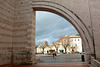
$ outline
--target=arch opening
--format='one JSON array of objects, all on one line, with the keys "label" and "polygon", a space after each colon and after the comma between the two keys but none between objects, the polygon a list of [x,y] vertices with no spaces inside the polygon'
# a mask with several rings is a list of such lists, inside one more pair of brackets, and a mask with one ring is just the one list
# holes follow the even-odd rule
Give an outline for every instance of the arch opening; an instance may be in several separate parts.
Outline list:
[{"label": "arch opening", "polygon": [[[92,36],[91,36],[89,31],[85,24],[83,22],[74,12],[69,9],[68,9],[61,5],[60,4],[48,1],[34,1],[32,2],[31,2],[33,10],[38,11],[46,11],[54,13],[64,18],[68,21],[73,25],[80,35],[82,39],[84,45],[84,49],[87,55],[89,56],[93,54],[94,54],[93,41]],[[87,60],[90,58],[86,59]]]},{"label": "arch opening", "polygon": [[[82,41],[79,34],[76,33],[78,33],[72,25],[65,19],[64,18],[53,13],[42,11],[37,11],[36,14],[36,34],[35,38],[36,42],[35,46],[36,48],[35,47],[36,53],[36,57],[38,61],[37,63],[67,63],[71,62],[69,63],[76,62],[82,62],[81,60],[81,56],[84,50],[82,50],[83,48]],[[58,60],[55,60],[55,57],[52,57],[53,52],[55,52],[57,54],[56,59]],[[47,43],[46,47],[45,44],[45,43]],[[62,59],[66,59],[67,60],[62,60]],[[66,42],[71,41],[68,43]],[[49,27],[51,28],[48,28]],[[42,60],[44,61],[41,61]],[[56,62],[53,62],[54,61]]]}]

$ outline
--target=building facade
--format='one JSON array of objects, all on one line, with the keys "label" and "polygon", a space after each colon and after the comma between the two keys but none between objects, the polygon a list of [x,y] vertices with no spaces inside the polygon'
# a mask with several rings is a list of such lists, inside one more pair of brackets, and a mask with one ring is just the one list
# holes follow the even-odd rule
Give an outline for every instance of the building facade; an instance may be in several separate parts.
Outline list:
[{"label": "building facade", "polygon": [[58,39],[59,43],[58,52],[61,53],[69,53],[82,52],[82,41],[80,37],[81,36],[71,35],[68,35],[61,37]]},{"label": "building facade", "polygon": [[[60,54],[67,53],[79,53],[77,52],[81,53],[82,51],[82,41],[80,37],[81,36],[71,35],[65,35],[67,36],[63,36],[61,39],[61,37],[53,44],[49,46],[47,46],[44,48],[44,52],[45,54],[49,52],[47,51],[53,50],[58,53]],[[37,47],[37,53],[43,53],[43,49],[41,47]],[[66,38],[69,37],[69,39]],[[69,41],[69,42],[66,41],[70,40]],[[58,41],[59,41],[59,42],[58,43]]]},{"label": "building facade", "polygon": [[45,53],[45,49],[48,45],[48,41],[44,40],[46,41],[39,41],[35,42],[36,46],[35,44],[35,52],[40,54],[41,53]]},{"label": "building facade", "polygon": [[80,37],[81,36],[70,35],[70,44],[67,48],[67,52],[82,52],[83,48],[82,50],[82,41]]}]

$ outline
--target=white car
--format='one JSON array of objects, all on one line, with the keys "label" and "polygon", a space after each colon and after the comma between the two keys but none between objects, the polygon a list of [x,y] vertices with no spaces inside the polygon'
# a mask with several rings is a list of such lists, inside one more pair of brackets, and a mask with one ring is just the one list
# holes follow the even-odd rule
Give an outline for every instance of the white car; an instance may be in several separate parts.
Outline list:
[{"label": "white car", "polygon": [[85,52],[80,52],[80,54],[85,54]]}]

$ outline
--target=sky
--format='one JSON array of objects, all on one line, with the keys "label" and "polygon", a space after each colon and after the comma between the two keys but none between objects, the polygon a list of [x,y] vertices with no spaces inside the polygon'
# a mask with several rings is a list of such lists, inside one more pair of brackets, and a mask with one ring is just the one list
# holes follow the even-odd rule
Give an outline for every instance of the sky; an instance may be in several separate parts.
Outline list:
[{"label": "sky", "polygon": [[36,29],[35,40],[38,41],[42,41],[47,40],[50,46],[50,43],[51,45],[53,41],[57,41],[57,40],[60,36],[71,35],[75,34],[75,36],[78,32],[76,30],[67,20],[60,16],[56,14],[48,12],[42,11],[36,11]]}]

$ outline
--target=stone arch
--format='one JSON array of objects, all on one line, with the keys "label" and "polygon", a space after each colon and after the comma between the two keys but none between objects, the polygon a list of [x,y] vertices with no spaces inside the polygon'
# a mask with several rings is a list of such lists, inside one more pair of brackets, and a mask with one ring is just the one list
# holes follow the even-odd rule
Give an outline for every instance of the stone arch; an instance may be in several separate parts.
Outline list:
[{"label": "stone arch", "polygon": [[[10,32],[9,34],[4,31],[1,33],[5,33],[0,35],[3,37],[4,37],[1,41],[2,44],[6,44],[5,45],[1,45],[1,46],[3,50],[3,51],[0,52],[5,52],[4,50],[10,51],[10,56],[12,52],[12,59],[11,59],[7,57],[6,58],[7,58],[9,63],[11,63],[10,61],[12,61],[12,63],[19,63],[23,62],[24,61],[19,62],[19,60],[23,60],[21,58],[21,56],[23,57],[23,55],[19,56],[19,53],[16,53],[18,54],[13,56],[13,52],[18,51],[16,50],[20,51],[25,50],[32,52],[33,52],[31,57],[31,59],[29,59],[29,63],[30,61],[30,60],[35,63],[34,61],[35,59],[35,53],[34,49],[35,39],[35,17],[34,19],[35,15],[35,10],[38,11],[38,10],[41,11],[47,11],[57,14],[61,16],[70,22],[76,29],[79,33],[83,41],[84,46],[88,56],[87,58],[89,58],[89,55],[94,54],[96,54],[94,53],[94,44],[93,39],[95,39],[95,44],[96,44],[95,48],[98,49],[95,51],[96,53],[98,58],[100,55],[98,54],[99,52],[99,48],[97,48],[99,43],[99,39],[98,34],[99,36],[98,29],[96,28],[100,28],[95,26],[98,24],[94,25],[96,21],[93,21],[93,24],[92,24],[92,20],[94,20],[96,19],[90,18],[91,17],[94,15],[91,15],[92,14],[96,13],[91,10],[93,10],[96,8],[92,6],[94,5],[91,0],[90,2],[91,4],[88,3],[88,6],[85,6],[86,9],[90,7],[90,11],[87,10],[86,12],[88,12],[92,13],[88,15],[90,15],[89,19],[91,22],[90,24],[91,26],[93,25],[94,29],[90,31],[87,27],[86,23],[81,20],[84,20],[79,17],[81,16],[76,14],[76,13],[69,9],[59,3],[57,3],[58,1],[63,3],[61,4],[65,4],[70,0],[62,0],[64,1],[58,0],[14,0],[12,1],[7,2],[5,1],[0,2],[2,7],[0,13],[1,13],[0,17],[1,22],[0,23],[5,24],[7,24],[3,27],[9,27],[7,26],[11,27],[8,29],[2,27],[1,26],[2,30],[6,30]],[[85,1],[79,1],[79,0],[75,3],[77,4],[81,2],[81,6],[82,5],[87,5],[85,4],[84,3]],[[74,0],[73,0],[70,2],[71,6],[74,2]],[[1,63],[0,64],[4,64],[8,62],[4,61],[5,62]],[[93,36],[93,32],[94,34],[94,38],[92,38]],[[5,10],[6,8],[10,10]],[[10,49],[8,48],[14,48],[12,49],[8,50]],[[6,3],[7,3],[7,5],[3,4]],[[4,7],[5,5],[5,9],[3,9]],[[8,14],[10,15],[6,15],[6,13]],[[6,36],[8,39],[5,38]],[[9,37],[10,39],[8,42]],[[11,46],[7,45],[10,44]],[[10,4],[11,2],[12,4],[12,5]],[[91,31],[92,33],[92,34],[90,33]],[[8,40],[7,41],[7,42],[4,41]],[[6,52],[7,54],[9,53],[7,52]],[[25,61],[27,59],[26,57]],[[8,7],[9,5],[9,9]],[[96,15],[95,17],[97,17]],[[5,56],[3,57],[5,58]],[[83,2],[83,4],[82,3]]]},{"label": "stone arch", "polygon": [[35,0],[30,2],[31,6],[33,9],[33,10],[38,11],[46,11],[54,13],[61,16],[70,22],[76,29],[79,33],[82,39],[84,46],[83,44],[86,54],[86,60],[88,64],[90,60],[90,57],[89,56],[93,54],[94,54],[94,49],[92,36],[90,34],[89,30],[86,26],[84,22],[81,20],[79,16],[69,9],[57,3],[49,1],[40,1],[42,0],[39,1]]},{"label": "stone arch", "polygon": [[84,46],[85,50],[87,53],[88,54],[94,54],[94,52],[93,48],[94,50],[93,45],[93,40],[88,29],[81,19],[80,18],[79,16],[69,9],[57,3],[49,1],[37,1],[35,0],[29,3],[31,4],[33,9],[37,11],[46,11],[54,13],[61,16],[70,22],[76,29],[79,33],[82,39],[84,44],[86,44]]}]

